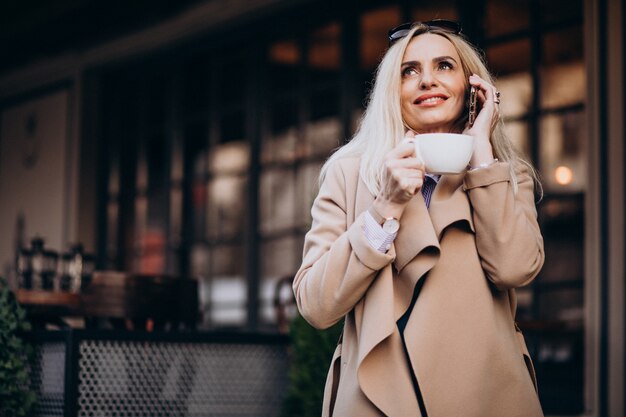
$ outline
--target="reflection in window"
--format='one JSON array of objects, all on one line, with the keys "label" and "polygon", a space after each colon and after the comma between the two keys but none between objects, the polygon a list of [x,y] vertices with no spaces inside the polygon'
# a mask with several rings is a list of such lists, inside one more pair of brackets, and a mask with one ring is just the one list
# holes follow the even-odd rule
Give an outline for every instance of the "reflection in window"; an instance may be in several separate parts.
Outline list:
[{"label": "reflection in window", "polygon": [[305,152],[305,156],[316,156],[325,159],[339,146],[341,131],[341,123],[337,117],[333,117],[311,122],[307,124],[306,128],[307,142],[308,146]]},{"label": "reflection in window", "polygon": [[211,175],[207,188],[207,236],[211,239],[230,239],[240,237],[243,232],[246,201],[247,176],[245,171],[249,163],[249,152],[247,143],[238,142],[215,147],[210,154],[209,161],[209,171]]},{"label": "reflection in window", "polygon": [[191,254],[191,271],[192,275],[199,278],[199,302],[201,313],[201,328],[232,326],[241,326],[245,324],[246,318],[246,301],[247,297],[244,266],[241,260],[244,245],[224,245],[212,248],[204,244],[197,244],[192,247]]},{"label": "reflection in window", "polygon": [[500,112],[505,119],[518,118],[526,115],[531,109],[533,91],[532,88],[532,79],[530,73],[526,71],[509,74],[496,78],[496,86],[501,93],[502,100],[500,106]]},{"label": "reflection in window", "polygon": [[[341,99],[341,24],[332,22],[306,34],[300,41],[279,41],[272,44],[269,49],[270,70],[277,68],[288,74],[287,84],[275,79],[280,85],[271,84],[269,93],[269,129],[263,140],[260,159],[261,163],[259,202],[260,270],[260,319],[265,324],[277,323],[273,304],[274,290],[279,281],[294,274],[301,260],[304,225],[310,225],[310,209],[321,164],[339,144],[342,127],[339,116]],[[304,45],[307,58],[302,63],[299,45]]]},{"label": "reflection in window", "polygon": [[280,162],[287,163],[295,161],[296,157],[296,149],[298,145],[299,130],[295,126],[278,133],[274,134],[266,138],[263,145],[261,157],[262,164],[268,164],[274,162]]},{"label": "reflection in window", "polygon": [[310,211],[318,190],[318,182],[319,174],[323,161],[312,161],[298,166],[296,184],[296,202],[297,206],[295,219],[299,228],[304,231],[308,230],[311,225],[311,215]]},{"label": "reflection in window", "polygon": [[295,179],[291,169],[285,168],[269,168],[264,170],[261,175],[260,186],[263,192],[261,197],[260,206],[260,227],[262,233],[270,235],[278,231],[291,229],[294,225],[295,217],[295,197],[296,193],[295,184]]},{"label": "reflection in window", "polygon": [[582,62],[569,63],[571,64],[556,65],[545,68],[541,71],[542,88],[541,95],[541,106],[545,109],[564,107],[575,105],[583,105],[585,98],[585,91],[586,85],[585,74],[585,70]]},{"label": "reflection in window", "polygon": [[298,235],[290,235],[279,238],[268,240],[261,244],[262,270],[260,288],[261,309],[260,313],[262,322],[271,323],[276,322],[275,312],[273,302],[274,296],[274,292],[280,279],[293,276],[293,275],[301,260],[303,241],[302,237]]},{"label": "reflection in window", "polygon": [[531,154],[528,127],[528,123],[524,121],[510,121],[505,123],[505,132],[507,136],[512,142],[514,147],[527,161],[531,161]]},{"label": "reflection in window", "polygon": [[547,115],[541,119],[541,145],[540,166],[546,190],[559,193],[583,191],[586,187],[587,173],[585,159],[585,117],[584,112],[572,112],[560,115]]}]

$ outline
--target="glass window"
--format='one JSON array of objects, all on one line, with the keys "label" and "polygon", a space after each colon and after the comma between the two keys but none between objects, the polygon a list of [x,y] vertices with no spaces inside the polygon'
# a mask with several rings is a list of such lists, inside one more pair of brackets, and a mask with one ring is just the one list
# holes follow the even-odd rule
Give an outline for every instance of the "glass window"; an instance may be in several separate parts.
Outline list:
[{"label": "glass window", "polygon": [[351,131],[354,132],[359,118],[356,114],[361,113],[366,101],[372,87],[376,68],[382,58],[388,47],[388,31],[392,28],[397,26],[403,22],[402,13],[399,6],[390,6],[367,11],[361,14],[360,20],[359,53],[359,67],[361,71],[354,76],[358,77],[357,85],[359,94],[357,103],[358,107],[354,109],[355,115],[351,118],[353,125]]},{"label": "glass window", "polygon": [[539,1],[541,12],[541,20],[543,24],[553,24],[566,22],[579,24],[582,23],[583,13],[584,8],[583,4],[583,0],[550,0],[548,1]]},{"label": "glass window", "polygon": [[586,79],[584,65],[582,61],[549,66],[542,69],[541,74],[541,107],[544,109],[555,109],[575,105],[581,105],[584,103],[586,94]]},{"label": "glass window", "polygon": [[529,113],[531,109],[533,95],[532,80],[531,74],[526,71],[513,73],[501,76],[496,79],[496,87],[501,93],[502,100],[500,106],[500,112],[505,119],[519,118]]},{"label": "glass window", "polygon": [[368,11],[362,14],[360,20],[360,68],[371,73],[377,66],[388,46],[388,31],[402,23],[402,16],[399,6],[390,6],[388,7]]},{"label": "glass window", "polygon": [[314,161],[299,165],[297,170],[296,189],[296,199],[297,209],[295,218],[298,226],[303,230],[308,230],[311,225],[311,215],[310,211],[318,190],[318,182],[319,174],[323,161]]},{"label": "glass window", "polygon": [[315,85],[323,84],[331,82],[337,82],[341,63],[341,26],[337,23],[332,23],[312,32],[309,39],[308,52],[308,66],[311,82]]},{"label": "glass window", "polygon": [[239,327],[245,324],[247,315],[246,309],[247,289],[244,272],[245,262],[242,263],[243,245],[224,245],[212,248],[200,243],[193,245],[191,252],[191,274],[198,278],[199,302],[201,313],[201,328],[224,327]]},{"label": "glass window", "polygon": [[542,175],[543,183],[546,192],[562,193],[581,192],[586,188],[587,171],[586,166],[586,139],[585,115],[584,111],[552,114],[542,117],[540,125],[540,159],[539,167]]},{"label": "glass window", "polygon": [[529,4],[529,0],[518,0],[514,1],[506,0],[487,0],[486,4],[485,23],[485,33],[487,37],[494,37],[522,31],[528,29],[530,20]]},{"label": "glass window", "polygon": [[120,207],[116,199],[108,202],[106,208],[107,221],[106,232],[107,243],[106,250],[105,268],[112,269],[116,269],[116,261],[118,257],[118,249],[117,245],[118,241],[118,233],[120,220],[119,215]]},{"label": "glass window", "polygon": [[300,136],[298,129],[294,126],[288,129],[284,129],[279,133],[272,134],[267,137],[266,138],[263,143],[261,159],[262,164],[267,164],[275,162],[280,162],[287,163],[295,161]]},{"label": "glass window", "polygon": [[548,66],[556,64],[560,65],[572,62],[582,62],[583,58],[583,48],[581,47],[583,43],[583,30],[581,25],[577,25],[563,30],[548,33],[543,36],[542,45],[542,64]]},{"label": "glass window", "polygon": [[274,303],[274,295],[280,280],[289,277],[293,277],[299,266],[301,260],[303,241],[301,235],[291,235],[265,241],[261,244],[262,270],[260,289],[261,310],[260,312],[261,320],[265,323],[276,323],[276,313]]},{"label": "glass window", "polygon": [[247,173],[240,171],[242,166],[246,166],[249,162],[249,150],[245,143],[221,145],[212,150],[210,158],[210,179],[207,186],[207,235],[211,240],[238,239],[242,237],[245,225],[245,216],[247,204]]},{"label": "glass window", "polygon": [[281,231],[293,229],[295,218],[295,207],[296,199],[295,176],[291,168],[267,168],[262,171],[260,183],[261,194],[260,209],[260,224],[261,232],[265,235]]},{"label": "glass window", "polygon": [[505,132],[507,136],[511,141],[516,150],[527,160],[531,161],[531,146],[529,138],[529,134],[528,123],[525,121],[509,121],[505,123]]},{"label": "glass window", "polygon": [[444,19],[457,21],[460,20],[457,7],[457,2],[453,0],[427,0],[423,1],[420,1],[418,6],[413,8],[412,15],[412,21],[426,21],[436,19]]},{"label": "glass window", "polygon": [[299,101],[297,97],[285,97],[287,98],[277,99],[271,104],[270,112],[271,124],[271,132],[275,134],[279,134],[291,128],[296,128],[299,122]]},{"label": "glass window", "polygon": [[[172,249],[177,249],[181,243],[183,238],[182,233],[183,205],[183,193],[181,187],[175,187],[171,188],[169,201],[170,201],[169,216],[170,220],[169,223],[169,244]],[[169,271],[175,274],[177,270]]]},{"label": "glass window", "polygon": [[303,150],[303,154],[310,157],[318,157],[325,160],[332,152],[335,149],[339,146],[342,133],[341,124],[338,117],[327,118],[311,122],[306,125],[307,147]]},{"label": "glass window", "polygon": [[314,121],[339,115],[340,93],[337,85],[333,85],[329,87],[316,88],[311,92],[310,105],[310,120]]},{"label": "glass window", "polygon": [[492,72],[499,77],[513,73],[526,72],[530,69],[531,57],[531,48],[529,38],[494,45],[487,48],[486,51],[487,61]]},{"label": "glass window", "polygon": [[273,43],[269,47],[268,55],[270,83],[270,92],[278,96],[281,92],[288,91],[292,91],[299,85],[300,75],[301,49],[296,40],[284,40]]}]

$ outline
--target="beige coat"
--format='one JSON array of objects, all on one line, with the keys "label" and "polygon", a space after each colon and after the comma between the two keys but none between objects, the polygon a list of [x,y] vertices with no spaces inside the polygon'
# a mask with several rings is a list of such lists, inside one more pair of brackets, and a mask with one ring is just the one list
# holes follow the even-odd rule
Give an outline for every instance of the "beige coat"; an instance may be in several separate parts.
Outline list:
[{"label": "beige coat", "polygon": [[[421,416],[408,369],[411,365],[417,378],[429,417],[531,417],[543,415],[534,386],[534,374],[524,341],[514,322],[516,299],[514,288],[528,284],[538,273],[543,263],[543,242],[536,219],[532,179],[522,167],[518,172],[519,190],[514,195],[507,163],[499,162],[489,167],[464,174],[442,176],[435,190],[428,210],[420,193],[410,202],[400,221],[401,226],[393,247],[385,254],[378,252],[369,245],[363,233],[363,213],[375,200],[358,175],[359,161],[356,157],[336,161],[331,167],[312,208],[313,225],[305,240],[303,263],[294,280],[294,291],[300,312],[316,328],[327,328],[345,317],[342,343],[338,345],[330,367],[324,398],[323,415],[364,417],[385,415],[393,417]],[[408,308],[416,282],[421,279],[425,281],[404,333],[410,360],[406,359],[396,322]]]}]

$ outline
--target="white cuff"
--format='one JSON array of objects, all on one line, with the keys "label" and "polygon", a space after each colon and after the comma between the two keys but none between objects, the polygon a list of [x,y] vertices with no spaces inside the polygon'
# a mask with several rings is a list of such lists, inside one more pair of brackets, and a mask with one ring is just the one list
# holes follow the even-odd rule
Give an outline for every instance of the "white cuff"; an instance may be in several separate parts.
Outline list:
[{"label": "white cuff", "polygon": [[377,222],[369,211],[366,211],[364,221],[363,228],[366,239],[371,246],[373,248],[382,253],[386,253],[390,248],[397,235],[397,233],[390,234],[384,231],[381,225]]}]

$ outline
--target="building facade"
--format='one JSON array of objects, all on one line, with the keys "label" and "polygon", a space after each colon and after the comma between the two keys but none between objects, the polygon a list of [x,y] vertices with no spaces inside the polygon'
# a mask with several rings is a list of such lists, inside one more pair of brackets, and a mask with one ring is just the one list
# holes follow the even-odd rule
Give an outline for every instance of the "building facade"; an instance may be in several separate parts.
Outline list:
[{"label": "building facade", "polygon": [[0,244],[2,262],[10,262],[17,219],[21,218],[27,235],[42,234],[59,247],[79,240],[97,255],[99,268],[194,277],[200,283],[201,329],[279,330],[276,302],[293,314],[288,281],[299,266],[304,235],[310,224],[309,210],[316,193],[319,169],[332,150],[349,140],[360,118],[378,61],[387,47],[386,30],[403,22],[439,18],[460,20],[468,37],[482,49],[497,79],[508,136],[541,173],[545,195],[537,205],[546,248],[546,265],[534,284],[519,290],[519,321],[527,336],[539,374],[541,399],[548,415],[624,416],[625,245],[624,230],[624,14],[622,2],[610,0],[420,1],[213,0],[193,3],[105,40],[93,39],[77,47],[16,65],[0,73],[1,124],[0,211],[7,237]]}]

